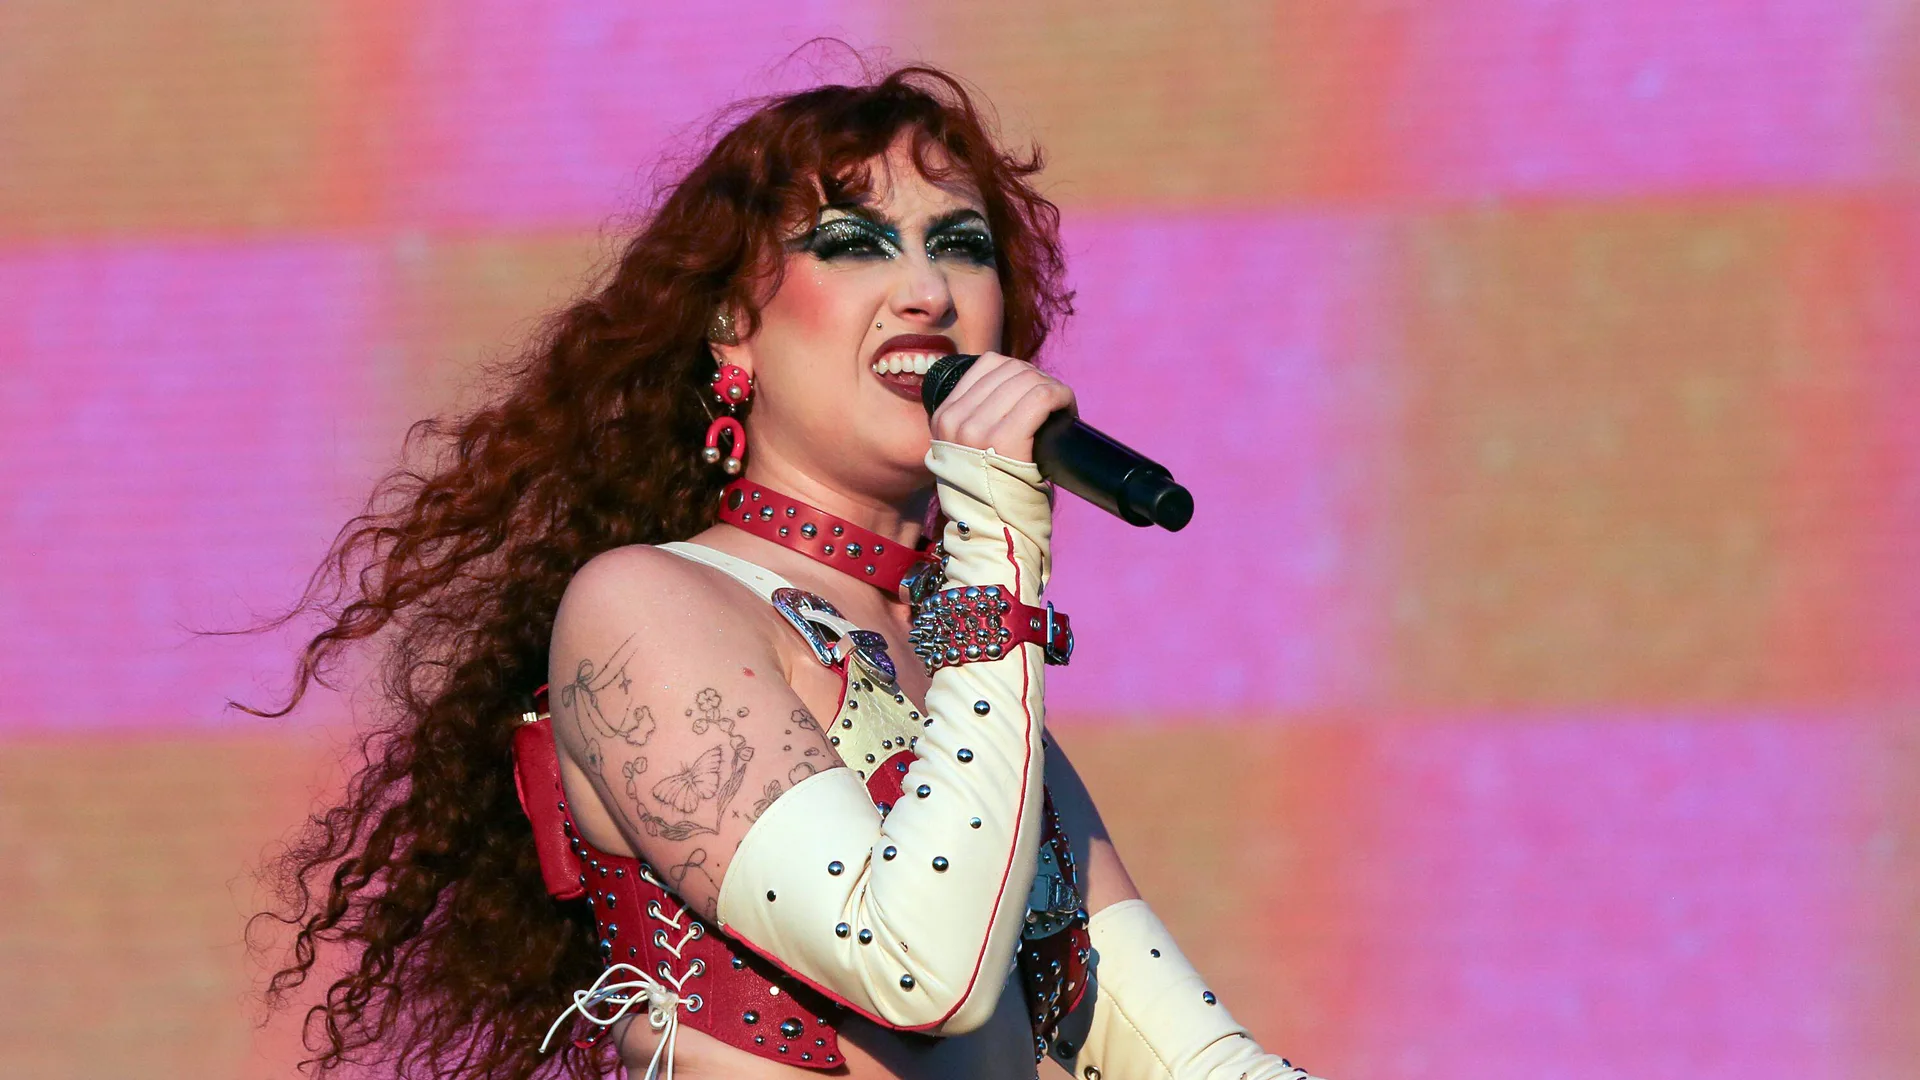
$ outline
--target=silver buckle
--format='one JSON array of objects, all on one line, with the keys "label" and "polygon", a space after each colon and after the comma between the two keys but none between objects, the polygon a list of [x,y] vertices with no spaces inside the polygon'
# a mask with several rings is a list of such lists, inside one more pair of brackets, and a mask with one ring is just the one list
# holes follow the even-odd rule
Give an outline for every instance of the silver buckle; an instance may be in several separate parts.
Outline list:
[{"label": "silver buckle", "polygon": [[798,631],[822,665],[831,668],[840,667],[841,658],[836,654],[834,643],[829,641],[821,628],[805,616],[809,611],[838,617],[839,613],[825,598],[791,587],[776,589],[771,598],[772,605]]},{"label": "silver buckle", "polygon": [[898,592],[900,598],[914,608],[921,606],[930,596],[944,584],[945,575],[938,561],[919,561],[903,575]]},{"label": "silver buckle", "polygon": [[822,666],[839,669],[850,655],[870,679],[883,683],[890,691],[897,688],[897,673],[886,648],[886,639],[880,633],[853,628],[842,641],[836,632],[830,640],[827,630],[808,617],[810,612],[839,619],[843,618],[832,604],[819,596],[791,587],[775,590],[770,599],[773,606],[802,636]]},{"label": "silver buckle", "polygon": [[1067,666],[1074,648],[1074,636],[1070,626],[1061,626],[1065,633],[1064,645],[1056,649],[1054,642],[1056,625],[1055,618],[1055,610],[1050,601],[1045,604],[1046,617],[1043,650],[1046,664]]}]

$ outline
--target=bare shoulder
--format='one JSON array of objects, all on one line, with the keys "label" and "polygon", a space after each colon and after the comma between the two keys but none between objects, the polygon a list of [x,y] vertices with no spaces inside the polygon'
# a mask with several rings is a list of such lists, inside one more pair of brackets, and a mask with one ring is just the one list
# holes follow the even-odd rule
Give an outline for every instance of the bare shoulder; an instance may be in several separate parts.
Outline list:
[{"label": "bare shoulder", "polygon": [[550,697],[556,713],[576,722],[555,727],[560,747],[592,775],[601,772],[613,743],[646,744],[657,726],[651,712],[675,703],[658,699],[731,683],[728,672],[777,672],[778,656],[747,591],[702,566],[651,546],[635,545],[601,553],[576,572],[559,605],[552,637],[549,665]]},{"label": "bare shoulder", "polygon": [[583,566],[570,584],[557,614],[550,657],[550,700],[556,738],[564,755],[580,769],[631,849],[662,871],[683,898],[710,917],[722,877],[742,834],[777,797],[805,776],[841,764],[812,716],[787,683],[776,644],[777,618],[759,597],[724,575],[660,549],[631,547],[605,553]]},{"label": "bare shoulder", "polygon": [[631,545],[600,553],[580,568],[570,582],[556,614],[555,635],[588,634],[612,624],[634,632],[658,634],[676,640],[696,624],[709,625],[715,622],[754,622],[759,603],[748,591],[733,585],[713,570],[650,545]]}]

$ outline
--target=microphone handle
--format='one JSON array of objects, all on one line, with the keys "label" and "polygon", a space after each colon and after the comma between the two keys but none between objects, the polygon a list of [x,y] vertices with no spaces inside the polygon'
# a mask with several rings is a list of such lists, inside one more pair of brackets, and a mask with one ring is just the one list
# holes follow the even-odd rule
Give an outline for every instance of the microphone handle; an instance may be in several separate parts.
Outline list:
[{"label": "microphone handle", "polygon": [[[1175,532],[1189,523],[1194,508],[1191,494],[1162,466],[1061,410],[1042,422],[1034,436],[1034,459],[1046,479],[1136,526],[1158,525]],[[929,416],[945,399],[978,356],[959,354],[938,359],[923,380],[922,399]]]},{"label": "microphone handle", "polygon": [[1175,532],[1190,522],[1194,506],[1190,492],[1174,481],[1166,468],[1062,410],[1045,419],[1034,435],[1034,458],[1050,481],[1134,525],[1143,527],[1157,524]]}]

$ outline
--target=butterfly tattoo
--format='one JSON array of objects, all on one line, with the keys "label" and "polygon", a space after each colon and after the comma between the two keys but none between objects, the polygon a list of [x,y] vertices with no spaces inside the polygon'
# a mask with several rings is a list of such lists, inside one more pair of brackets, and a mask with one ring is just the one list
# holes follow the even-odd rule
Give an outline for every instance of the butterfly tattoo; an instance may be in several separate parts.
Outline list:
[{"label": "butterfly tattoo", "polygon": [[[648,834],[681,841],[697,834],[716,834],[733,797],[738,793],[755,750],[736,729],[734,721],[747,715],[745,708],[728,713],[717,690],[707,688],[697,694],[694,708],[685,711],[697,736],[717,729],[725,739],[645,788],[648,799],[641,798],[641,775],[647,771],[646,759],[628,762],[625,768],[627,794]],[[665,812],[655,813],[650,806],[666,807]]]},{"label": "butterfly tattoo", "polygon": [[719,745],[708,749],[693,761],[654,785],[650,792],[657,801],[670,806],[684,814],[694,813],[702,803],[715,797],[720,790],[723,750]]}]

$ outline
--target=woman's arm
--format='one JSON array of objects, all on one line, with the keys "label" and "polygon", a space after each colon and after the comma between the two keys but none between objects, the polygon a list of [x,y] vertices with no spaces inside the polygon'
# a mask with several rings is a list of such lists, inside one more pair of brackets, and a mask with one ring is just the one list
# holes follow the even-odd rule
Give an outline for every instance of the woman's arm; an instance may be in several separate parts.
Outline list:
[{"label": "woman's arm", "polygon": [[[561,607],[552,656],[556,731],[566,752],[583,767],[629,842],[695,909],[742,941],[851,1007],[891,1027],[954,1033],[978,1028],[992,1013],[1014,961],[1040,835],[1044,662],[1040,645],[1015,643],[998,659],[950,665],[935,672],[925,705],[934,722],[921,732],[901,802],[883,817],[860,780],[826,748],[818,724],[781,678],[762,613],[702,599],[698,574],[664,553],[637,549],[604,557],[582,571]],[[928,457],[952,523],[945,538],[950,586],[993,587],[1009,600],[1037,605],[1048,557],[1050,509],[1035,466],[955,444],[937,443]]]}]

